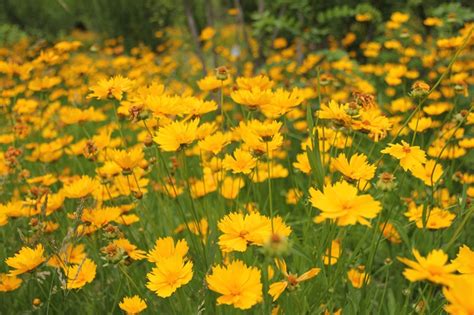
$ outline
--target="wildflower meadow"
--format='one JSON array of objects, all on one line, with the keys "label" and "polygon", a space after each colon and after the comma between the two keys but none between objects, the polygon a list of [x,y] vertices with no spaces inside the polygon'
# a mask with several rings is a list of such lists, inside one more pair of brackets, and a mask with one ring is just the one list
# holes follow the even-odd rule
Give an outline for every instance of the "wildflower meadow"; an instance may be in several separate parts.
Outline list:
[{"label": "wildflower meadow", "polygon": [[474,121],[473,103],[474,63],[474,11],[468,2],[418,1],[335,1],[330,5],[308,0],[242,1],[99,1],[4,1],[5,10],[0,19],[0,314],[443,314],[474,315]]}]

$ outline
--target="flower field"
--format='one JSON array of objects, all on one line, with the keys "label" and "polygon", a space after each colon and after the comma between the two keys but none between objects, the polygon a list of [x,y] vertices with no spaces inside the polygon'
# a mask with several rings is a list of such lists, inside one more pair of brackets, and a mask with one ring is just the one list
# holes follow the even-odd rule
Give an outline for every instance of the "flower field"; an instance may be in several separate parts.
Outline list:
[{"label": "flower field", "polygon": [[[247,25],[237,22],[205,27],[194,37],[181,27],[168,27],[153,34],[161,42],[156,48],[141,44],[127,50],[122,37],[104,40],[84,30],[53,41],[41,41],[28,36],[0,47],[0,314],[448,314],[474,315],[474,201],[473,24],[445,13],[421,18],[414,13],[395,11],[377,21],[382,28],[367,37],[375,15],[360,11],[350,21],[355,27],[339,38],[327,35],[322,43],[308,43],[297,37],[275,36],[262,43]],[[232,19],[242,18],[242,8],[236,7],[225,13]]]}]

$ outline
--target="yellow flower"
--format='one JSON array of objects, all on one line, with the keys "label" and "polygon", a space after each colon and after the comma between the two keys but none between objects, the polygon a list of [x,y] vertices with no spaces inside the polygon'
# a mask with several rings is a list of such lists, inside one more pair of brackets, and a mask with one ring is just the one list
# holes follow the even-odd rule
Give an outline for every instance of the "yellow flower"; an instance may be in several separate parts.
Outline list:
[{"label": "yellow flower", "polygon": [[119,304],[120,309],[121,309],[126,312],[127,315],[133,315],[138,314],[147,308],[147,304],[137,295],[136,295],[132,297],[124,297],[123,300]]},{"label": "yellow flower", "polygon": [[103,80],[99,81],[96,85],[89,89],[93,92],[87,97],[92,98],[96,98],[101,100],[114,97],[117,100],[121,101],[124,93],[129,91],[132,89],[134,82],[127,78],[125,78],[120,75],[113,77],[108,80]]},{"label": "yellow flower", "polygon": [[266,76],[262,74],[254,77],[240,77],[236,79],[236,81],[237,85],[240,90],[250,90],[255,87],[259,88],[261,90],[267,90],[272,88],[274,84],[274,82],[272,81]]},{"label": "yellow flower", "polygon": [[458,265],[458,269],[457,269],[460,273],[467,274],[474,274],[474,251],[473,251],[466,245],[462,245],[459,249],[456,259],[452,262]]},{"label": "yellow flower", "polygon": [[65,185],[63,189],[64,195],[65,197],[74,199],[83,198],[91,194],[97,190],[99,186],[99,182],[96,180],[86,175],[79,178],[71,183]]},{"label": "yellow flower", "polygon": [[86,253],[84,252],[85,246],[82,244],[75,245],[69,244],[63,248],[57,253],[50,258],[47,263],[49,266],[58,267],[64,267],[70,264],[80,264],[86,257]]},{"label": "yellow flower", "polygon": [[324,186],[324,193],[313,188],[309,191],[311,196],[310,201],[313,207],[320,209],[321,213],[314,219],[318,223],[327,219],[336,220],[337,225],[343,226],[348,225],[352,225],[359,223],[370,227],[370,223],[367,219],[375,218],[381,210],[381,205],[379,201],[374,200],[372,196],[367,194],[363,195],[358,195],[358,189],[344,181],[331,185]]},{"label": "yellow flower", "polygon": [[115,163],[121,167],[125,175],[128,174],[144,160],[144,153],[141,147],[136,147],[130,150],[112,150],[110,155]]},{"label": "yellow flower", "polygon": [[360,288],[366,284],[370,283],[370,276],[365,272],[364,271],[364,266],[360,266],[357,268],[352,268],[348,271],[347,276],[354,288]]},{"label": "yellow flower", "polygon": [[164,151],[176,151],[183,148],[196,140],[196,134],[198,129],[199,119],[196,119],[189,122],[180,121],[176,121],[169,124],[160,128],[157,133],[153,140],[160,145],[160,148]]},{"label": "yellow flower", "polygon": [[348,115],[347,111],[349,108],[349,104],[339,104],[332,100],[327,104],[322,104],[319,113],[319,119],[325,119],[334,120],[338,123],[343,125],[348,124],[351,120],[351,116]]},{"label": "yellow flower", "polygon": [[417,249],[413,249],[413,254],[415,257],[416,261],[410,260],[406,258],[398,257],[396,258],[409,267],[404,270],[403,274],[409,281],[413,282],[423,280],[428,280],[435,283],[448,285],[451,282],[453,275],[457,268],[457,264],[447,264],[448,260],[448,255],[443,252],[443,250],[432,250],[426,258],[421,256]]},{"label": "yellow flower", "polygon": [[221,186],[220,193],[224,198],[229,199],[235,199],[239,193],[241,189],[245,186],[245,181],[241,178],[235,178],[227,176],[226,176],[222,182]]},{"label": "yellow flower", "polygon": [[13,291],[17,289],[21,286],[22,282],[22,279],[18,278],[18,277],[0,273],[0,292],[6,292]]},{"label": "yellow flower", "polygon": [[399,160],[400,160],[400,165],[405,171],[412,168],[417,166],[417,165],[425,163],[426,159],[426,155],[424,151],[418,146],[410,146],[409,144],[402,140],[401,144],[396,144],[390,143],[388,147],[381,151],[381,153],[389,154]]},{"label": "yellow flower", "polygon": [[16,253],[14,257],[7,258],[5,261],[8,266],[15,269],[14,270],[10,270],[9,275],[14,276],[22,274],[30,271],[34,269],[44,262],[47,259],[43,256],[44,252],[43,244],[38,244],[35,249],[28,247],[22,247],[20,251]]},{"label": "yellow flower", "polygon": [[203,91],[211,91],[216,90],[231,83],[231,81],[230,77],[226,80],[222,81],[217,79],[216,76],[212,75],[208,75],[202,79],[197,82],[198,87]]},{"label": "yellow flower", "polygon": [[145,251],[139,249],[138,250],[136,245],[132,244],[129,240],[124,238],[120,238],[113,241],[113,244],[119,248],[123,249],[131,259],[135,260],[139,260],[143,259],[147,256],[145,255]]},{"label": "yellow flower", "polygon": [[342,252],[340,240],[333,240],[331,243],[330,248],[327,249],[323,257],[323,263],[326,265],[334,265],[338,260]]},{"label": "yellow flower", "polygon": [[147,288],[156,293],[160,297],[165,298],[170,296],[180,287],[190,282],[193,276],[193,272],[192,270],[193,264],[191,261],[187,261],[182,257],[178,255],[172,256],[160,259],[150,273],[147,274],[148,283],[146,284]]},{"label": "yellow flower", "polygon": [[462,275],[458,276],[454,276],[451,281],[451,284],[447,287],[443,287],[443,293],[447,300],[450,304],[446,305],[444,308],[448,314],[459,315],[469,315],[474,314],[474,275]]},{"label": "yellow flower", "polygon": [[81,288],[88,283],[90,283],[95,279],[97,265],[90,259],[87,258],[79,264],[75,265],[69,266],[64,271],[67,278],[67,282],[65,288],[69,290],[72,289],[76,289]]},{"label": "yellow flower", "polygon": [[230,142],[230,134],[225,134],[219,131],[211,135],[206,136],[204,139],[199,141],[198,145],[201,150],[211,152],[216,155],[220,152],[221,152],[224,147]]},{"label": "yellow flower", "polygon": [[201,39],[199,40],[205,41],[209,40],[213,38],[215,34],[215,31],[213,27],[207,26],[209,27],[206,27],[202,30],[199,38]]},{"label": "yellow flower", "polygon": [[288,273],[287,268],[286,262],[283,260],[276,260],[276,264],[282,273],[286,280],[273,283],[270,285],[268,293],[272,296],[273,301],[276,301],[286,288],[293,290],[298,287],[299,283],[310,279],[316,276],[320,272],[320,268],[312,268],[308,271],[299,276],[296,274]]},{"label": "yellow flower", "polygon": [[[428,209],[425,210],[426,214],[425,222],[427,229],[440,229],[449,227],[456,216],[455,214],[447,210],[445,210],[435,207],[430,210]],[[414,205],[410,205],[409,209],[404,215],[408,218],[410,222],[415,222],[417,227],[421,229],[424,227],[423,222],[423,205],[418,206]]]},{"label": "yellow flower", "polygon": [[408,123],[408,127],[413,131],[415,131],[419,133],[431,128],[431,127],[433,123],[432,119],[428,117],[423,117],[419,118],[414,118]]},{"label": "yellow flower", "polygon": [[175,246],[173,238],[169,237],[164,237],[166,238],[161,238],[157,239],[155,243],[155,247],[151,250],[149,252],[147,256],[148,261],[156,263],[163,259],[168,258],[174,256],[178,256],[182,258],[185,257],[189,249],[187,242],[183,239],[178,241]]},{"label": "yellow flower", "polygon": [[343,152],[336,159],[332,160],[332,164],[334,168],[340,172],[347,178],[358,181],[359,180],[371,180],[374,176],[376,167],[373,165],[368,163],[367,158],[364,154],[355,154],[348,160]]},{"label": "yellow flower", "polygon": [[261,271],[255,267],[247,267],[241,260],[236,260],[223,267],[219,265],[212,268],[212,273],[206,276],[206,281],[209,288],[211,290],[221,294],[217,299],[217,304],[219,305],[223,304],[232,305],[236,308],[245,310],[262,301],[262,292]]},{"label": "yellow flower", "polygon": [[441,177],[443,173],[443,169],[441,165],[434,160],[427,160],[424,165],[420,164],[416,164],[412,167],[411,171],[414,176],[420,179],[428,186],[432,186],[437,183]]},{"label": "yellow flower", "polygon": [[268,218],[255,212],[244,216],[242,213],[231,213],[219,221],[218,226],[219,230],[224,233],[224,234],[219,237],[219,245],[222,251],[227,252],[235,251],[244,252],[249,244],[262,245],[271,232],[271,223]]},{"label": "yellow flower", "polygon": [[234,151],[233,156],[226,154],[223,161],[223,167],[227,170],[231,170],[235,174],[239,173],[248,174],[252,172],[256,165],[256,160],[250,153],[239,148]]},{"label": "yellow flower", "polygon": [[393,225],[393,224],[386,222],[388,223],[381,223],[379,227],[382,232],[382,234],[386,239],[392,243],[397,244],[401,243],[401,239],[399,233]]},{"label": "yellow flower", "polygon": [[293,163],[293,167],[294,167],[302,172],[306,174],[310,174],[311,172],[311,166],[309,161],[308,156],[306,152],[304,152],[296,155],[296,157],[297,161]]},{"label": "yellow flower", "polygon": [[236,103],[247,106],[250,110],[255,110],[261,107],[261,106],[269,104],[272,98],[272,94],[270,90],[262,90],[257,87],[253,87],[249,90],[238,90],[231,93],[231,97]]}]

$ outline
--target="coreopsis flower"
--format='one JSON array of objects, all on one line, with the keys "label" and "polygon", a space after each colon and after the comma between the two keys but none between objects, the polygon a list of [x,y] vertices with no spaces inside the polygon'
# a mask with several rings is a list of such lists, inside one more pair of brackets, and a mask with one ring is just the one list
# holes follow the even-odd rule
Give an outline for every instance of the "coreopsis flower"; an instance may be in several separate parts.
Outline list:
[{"label": "coreopsis flower", "polygon": [[97,180],[86,175],[84,175],[71,183],[65,185],[63,189],[64,196],[68,198],[75,199],[83,198],[94,193],[98,189],[100,184]]},{"label": "coreopsis flower", "polygon": [[198,86],[202,91],[211,91],[216,90],[231,83],[231,81],[230,77],[226,80],[223,81],[218,79],[215,75],[209,75],[196,82]]},{"label": "coreopsis flower", "polygon": [[365,110],[361,110],[358,119],[352,121],[352,126],[355,130],[359,130],[363,132],[368,134],[369,138],[377,142],[381,139],[385,138],[388,132],[392,127],[390,120],[386,117],[377,109],[369,109]]},{"label": "coreopsis flower", "polygon": [[241,189],[245,186],[245,181],[241,178],[235,178],[228,176],[226,176],[223,180],[221,184],[221,187],[219,192],[224,198],[229,199],[235,199],[239,193]]},{"label": "coreopsis flower", "polygon": [[239,148],[234,151],[233,156],[227,154],[224,158],[222,163],[223,167],[227,170],[231,170],[235,174],[241,173],[248,174],[252,172],[256,165],[256,159],[252,155],[252,154]]},{"label": "coreopsis flower", "polygon": [[271,232],[271,223],[268,218],[257,213],[252,213],[245,215],[233,212],[227,215],[219,221],[218,226],[219,230],[223,233],[219,238],[218,244],[223,252],[228,252],[237,251],[242,252],[246,251],[248,245],[262,245]]},{"label": "coreopsis flower", "polygon": [[136,147],[130,150],[112,150],[110,154],[112,159],[122,170],[125,175],[130,174],[135,167],[139,166],[144,159],[144,153],[142,147]]},{"label": "coreopsis flower", "polygon": [[156,263],[163,259],[174,256],[178,256],[184,258],[188,252],[189,248],[186,240],[182,239],[176,242],[176,246],[172,237],[166,237],[164,238],[160,238],[156,240],[154,248],[150,250],[147,256],[148,261]]},{"label": "coreopsis flower", "polygon": [[425,209],[425,223],[423,220],[423,205],[415,206],[417,205],[410,205],[408,211],[404,214],[410,222],[415,222],[417,228],[422,229],[426,224],[426,228],[434,230],[437,229],[447,228],[451,226],[452,222],[456,216],[455,214],[447,210],[441,209],[437,207],[430,209]]},{"label": "coreopsis flower", "polygon": [[6,292],[13,291],[19,288],[23,282],[22,279],[18,278],[18,277],[6,274],[0,273],[0,292]]},{"label": "coreopsis flower", "polygon": [[261,105],[261,110],[267,117],[272,118],[277,118],[285,114],[301,104],[304,101],[305,97],[303,90],[295,88],[290,92],[284,90],[280,88],[275,91],[272,95],[270,102],[266,104]]},{"label": "coreopsis flower", "polygon": [[105,207],[97,209],[84,209],[82,214],[81,219],[84,222],[90,223],[92,228],[99,228],[104,226],[111,222],[116,220],[122,213],[120,208],[116,207]]},{"label": "coreopsis flower", "polygon": [[292,231],[291,227],[286,224],[280,216],[274,216],[271,221],[271,233],[267,237],[264,243],[264,253],[265,253],[271,256],[275,256],[279,257],[287,253],[289,248],[288,238]]},{"label": "coreopsis flower", "polygon": [[418,133],[424,132],[425,131],[430,128],[433,124],[433,122],[431,118],[427,117],[423,117],[419,118],[414,118],[408,123],[408,127],[413,131],[415,131]]},{"label": "coreopsis flower", "polygon": [[122,301],[119,304],[120,309],[121,309],[128,315],[135,315],[140,313],[147,308],[147,304],[137,295],[132,296],[134,297],[124,297]]},{"label": "coreopsis flower", "polygon": [[160,147],[164,151],[176,151],[185,147],[195,141],[199,123],[200,119],[195,119],[188,122],[180,121],[176,121],[169,124],[160,128],[159,129],[156,135],[153,139]]},{"label": "coreopsis flower", "polygon": [[433,186],[438,182],[441,177],[443,173],[443,169],[441,165],[434,160],[427,160],[425,164],[416,164],[412,167],[411,172],[415,177],[420,179],[428,186]]},{"label": "coreopsis flower", "polygon": [[311,166],[309,161],[308,156],[306,152],[302,152],[304,153],[297,154],[296,158],[296,162],[293,163],[293,167],[294,167],[302,172],[306,174],[310,174],[311,172]]},{"label": "coreopsis flower", "polygon": [[456,258],[453,262],[458,265],[457,271],[463,274],[474,274],[474,251],[473,251],[466,245],[462,245],[459,249],[459,251]]},{"label": "coreopsis flower", "polygon": [[411,146],[403,140],[402,140],[401,144],[397,144],[389,143],[388,147],[381,151],[381,153],[388,154],[394,157],[400,161],[400,165],[405,171],[413,168],[420,164],[426,163],[426,155],[424,151],[418,146]]},{"label": "coreopsis flower", "polygon": [[63,268],[69,264],[79,264],[86,258],[85,247],[83,244],[71,245],[73,244],[67,244],[57,253],[50,258],[47,263],[49,266],[58,267],[63,267]]},{"label": "coreopsis flower", "polygon": [[352,118],[347,112],[349,108],[349,104],[339,104],[332,100],[327,104],[321,104],[321,108],[318,112],[319,118],[322,119],[334,120],[337,123],[341,125],[345,125],[349,124]]},{"label": "coreopsis flower", "polygon": [[218,132],[215,133],[211,135],[206,136],[204,139],[199,141],[198,144],[199,148],[204,151],[214,153],[212,154],[216,155],[221,152],[224,147],[228,144],[229,144],[231,139],[229,134],[218,131]]},{"label": "coreopsis flower", "polygon": [[457,268],[457,264],[448,264],[448,255],[443,252],[443,250],[432,250],[427,257],[422,257],[417,249],[413,249],[413,254],[415,257],[416,261],[410,260],[406,258],[398,257],[396,258],[409,267],[404,270],[403,274],[409,281],[413,282],[423,280],[428,280],[434,283],[447,285],[452,282],[453,274]]},{"label": "coreopsis flower", "polygon": [[337,225],[344,226],[359,223],[363,225],[370,226],[369,219],[375,218],[382,208],[380,202],[374,200],[370,194],[358,195],[357,188],[343,181],[333,184],[325,185],[324,192],[310,188],[310,201],[313,207],[320,209],[321,213],[315,218],[315,222],[319,223],[327,219],[335,220]]},{"label": "coreopsis flower", "polygon": [[47,260],[44,256],[44,249],[42,244],[38,244],[34,249],[29,247],[22,247],[21,250],[12,257],[6,259],[5,261],[8,266],[12,268],[9,273],[9,275],[14,276],[22,274],[30,271],[34,269]]},{"label": "coreopsis flower", "polygon": [[365,272],[364,271],[364,266],[360,266],[357,268],[352,268],[348,271],[347,276],[354,288],[360,288],[366,284],[370,283],[370,276]]},{"label": "coreopsis flower", "polygon": [[320,268],[312,268],[299,276],[296,274],[288,273],[287,268],[286,262],[283,260],[276,260],[276,264],[285,278],[283,281],[275,282],[270,285],[268,293],[272,296],[273,301],[276,301],[283,292],[287,289],[290,291],[296,289],[301,282],[308,280],[316,276],[320,272]]},{"label": "coreopsis flower", "polygon": [[126,252],[129,257],[134,260],[140,260],[145,258],[146,256],[146,252],[137,248],[137,246],[131,243],[128,239],[122,238],[113,241],[112,244],[113,244],[119,248]]},{"label": "coreopsis flower", "polygon": [[81,262],[82,263],[66,267],[64,271],[66,278],[67,276],[67,281],[65,287],[67,290],[73,289],[77,289],[81,288],[87,284],[92,282],[94,279],[96,274],[96,270],[97,266],[91,259],[87,258]]},{"label": "coreopsis flower", "polygon": [[251,110],[256,110],[265,105],[269,104],[271,100],[272,96],[272,92],[269,90],[262,90],[257,87],[253,87],[249,90],[238,90],[231,93],[231,97],[237,104],[243,105],[247,107]]},{"label": "coreopsis flower", "polygon": [[250,308],[256,304],[262,301],[262,293],[261,272],[258,268],[246,266],[242,261],[236,260],[223,267],[219,265],[212,267],[211,274],[206,276],[206,281],[209,289],[222,295],[217,298],[217,304],[219,305],[223,304],[232,305],[236,308],[245,310]]},{"label": "coreopsis flower", "polygon": [[367,158],[364,154],[355,154],[351,156],[350,160],[347,159],[344,153],[341,153],[337,158],[332,160],[332,165],[335,169],[343,174],[348,179],[357,181],[359,180],[363,180],[367,181],[372,179],[374,176],[376,167],[373,165],[368,163]]},{"label": "coreopsis flower", "polygon": [[236,81],[238,89],[243,90],[250,90],[255,87],[259,88],[261,90],[267,90],[271,89],[274,85],[275,83],[272,81],[266,76],[262,74],[254,77],[240,77],[236,79]]},{"label": "coreopsis flower", "polygon": [[156,293],[160,297],[165,298],[170,296],[180,287],[190,282],[193,276],[193,263],[178,255],[174,255],[168,257],[162,258],[158,261],[150,273],[147,274],[148,283],[146,284],[147,288]]},{"label": "coreopsis flower", "polygon": [[443,293],[445,297],[449,304],[445,305],[444,309],[448,314],[459,315],[467,315],[474,314],[474,299],[472,298],[474,295],[474,275],[461,275],[459,276],[455,276],[451,279],[451,283],[447,287],[443,287]]},{"label": "coreopsis flower", "polygon": [[97,85],[91,87],[90,89],[92,93],[87,97],[92,98],[96,98],[102,100],[110,98],[114,98],[119,101],[122,100],[123,94],[131,90],[134,84],[134,82],[129,79],[124,77],[120,75],[118,75],[106,80],[102,80],[97,83]]},{"label": "coreopsis flower", "polygon": [[209,40],[213,38],[215,34],[216,33],[214,28],[209,26],[206,26],[201,32],[200,37],[199,35],[200,40],[205,41]]},{"label": "coreopsis flower", "polygon": [[342,252],[340,240],[332,240],[329,248],[327,248],[323,257],[323,263],[326,265],[334,265],[338,260]]},{"label": "coreopsis flower", "polygon": [[380,224],[380,226],[379,226],[383,236],[390,242],[396,244],[402,243],[401,242],[401,240],[400,235],[396,228],[390,223],[386,222],[385,224]]}]

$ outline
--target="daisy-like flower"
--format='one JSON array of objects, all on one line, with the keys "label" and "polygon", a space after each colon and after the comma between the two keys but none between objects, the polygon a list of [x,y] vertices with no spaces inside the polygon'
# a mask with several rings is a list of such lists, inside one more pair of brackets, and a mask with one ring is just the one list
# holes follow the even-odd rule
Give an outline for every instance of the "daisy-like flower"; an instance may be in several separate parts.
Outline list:
[{"label": "daisy-like flower", "polygon": [[474,276],[474,251],[473,251],[466,245],[462,245],[459,249],[456,259],[452,262],[458,265],[458,269],[457,269],[460,273],[467,274],[473,274]]},{"label": "daisy-like flower", "polygon": [[360,266],[357,268],[352,268],[348,271],[347,275],[349,280],[355,289],[356,288],[360,288],[366,284],[370,283],[370,278],[368,274],[363,270],[365,270],[365,266]]},{"label": "daisy-like flower", "polygon": [[68,198],[75,199],[83,198],[91,194],[98,189],[99,185],[100,185],[98,181],[86,175],[79,178],[71,183],[65,185],[63,189],[64,196]]},{"label": "daisy-like flower", "polygon": [[112,160],[119,166],[120,166],[124,175],[130,174],[132,170],[140,164],[144,159],[144,153],[141,147],[136,147],[128,151],[124,150],[113,150],[111,153]]},{"label": "daisy-like flower", "polygon": [[46,261],[46,259],[43,254],[44,254],[44,249],[42,244],[38,244],[35,249],[28,247],[24,247],[17,253],[12,257],[5,259],[5,263],[14,270],[10,270],[9,275],[14,276],[22,274],[30,271],[34,269],[44,262]]},{"label": "daisy-like flower", "polygon": [[180,287],[190,282],[193,276],[193,263],[184,259],[184,258],[177,255],[172,256],[161,259],[156,263],[156,267],[153,268],[151,272],[147,274],[147,278],[149,281],[146,286],[149,289],[154,292],[160,297],[165,298],[170,296]]},{"label": "daisy-like flower", "polygon": [[134,82],[127,78],[122,77],[120,74],[116,76],[111,78],[107,80],[102,80],[97,83],[97,85],[91,87],[90,89],[92,93],[87,97],[92,98],[96,98],[100,100],[110,98],[114,98],[119,101],[122,100],[123,93],[130,91],[133,86]]},{"label": "daisy-like flower", "polygon": [[337,225],[341,226],[352,225],[359,223],[363,225],[370,226],[369,219],[375,218],[382,208],[380,202],[374,200],[370,194],[359,195],[356,187],[352,186],[345,181],[341,181],[332,185],[326,185],[323,192],[310,187],[310,201],[313,207],[320,209],[321,213],[314,219],[316,223],[322,222],[326,219],[336,220]]},{"label": "daisy-like flower", "polygon": [[380,153],[389,154],[399,160],[400,160],[400,166],[405,170],[412,169],[418,165],[426,162],[426,155],[424,151],[418,146],[411,146],[406,142],[402,140],[401,144],[396,144],[390,143],[388,147],[381,151]]},{"label": "daisy-like flower", "polygon": [[414,176],[420,179],[428,186],[432,186],[438,182],[441,177],[443,173],[443,169],[441,165],[434,160],[429,160],[424,164],[416,164],[412,167],[411,171]]},{"label": "daisy-like flower", "polygon": [[233,156],[227,154],[223,160],[223,167],[227,170],[231,170],[235,174],[239,173],[248,174],[252,172],[256,165],[256,159],[252,155],[252,154],[239,148],[234,151]]},{"label": "daisy-like flower", "polygon": [[212,268],[211,274],[206,276],[206,281],[209,289],[222,295],[217,298],[217,304],[219,305],[223,304],[232,305],[236,308],[245,310],[250,308],[256,304],[262,301],[262,293],[261,272],[258,268],[246,266],[242,261],[236,260],[223,267],[219,265]]},{"label": "daisy-like flower", "polygon": [[244,252],[249,244],[262,245],[267,238],[271,233],[271,223],[268,218],[255,212],[244,216],[242,213],[231,213],[219,221],[218,226],[219,230],[224,233],[219,238],[219,245],[222,251],[227,252],[235,251]]},{"label": "daisy-like flower", "polygon": [[348,160],[343,152],[336,159],[332,160],[332,164],[335,169],[343,174],[347,178],[351,180],[371,180],[374,176],[376,167],[373,165],[368,163],[367,158],[364,154],[355,154]]},{"label": "daisy-like flower", "polygon": [[164,126],[159,129],[156,135],[153,139],[160,147],[163,151],[167,151],[172,152],[181,149],[195,141],[199,123],[199,119],[196,119],[189,122],[180,121],[176,121]]},{"label": "daisy-like flower", "polygon": [[184,258],[188,252],[189,248],[187,243],[184,239],[177,241],[176,246],[172,237],[166,237],[164,238],[160,238],[156,240],[154,248],[150,250],[147,256],[148,261],[156,263],[163,259],[168,258],[174,256],[178,256]]},{"label": "daisy-like flower", "polygon": [[202,140],[201,139],[198,143],[199,148],[204,151],[211,152],[215,155],[216,155],[223,150],[222,149],[230,142],[230,134],[225,134],[219,131],[215,133],[206,137]]},{"label": "daisy-like flower", "polygon": [[21,286],[22,282],[22,279],[18,278],[18,277],[0,273],[0,292],[6,292],[13,291],[17,289]]},{"label": "daisy-like flower", "polygon": [[445,311],[449,314],[458,315],[467,315],[474,314],[474,275],[462,275],[458,276],[453,277],[449,286],[443,288],[443,293],[449,303],[444,307]]},{"label": "daisy-like flower", "polygon": [[457,264],[448,264],[448,255],[441,250],[432,250],[427,257],[422,257],[417,249],[413,249],[413,254],[415,257],[416,261],[410,260],[406,258],[397,257],[397,259],[409,267],[404,270],[403,274],[409,281],[413,282],[423,280],[428,280],[434,283],[448,285],[452,280],[453,274],[457,269]]},{"label": "daisy-like flower", "polygon": [[119,304],[120,309],[121,309],[128,315],[133,315],[138,314],[147,308],[147,304],[137,295],[136,295],[132,297],[124,297],[122,301]]},{"label": "daisy-like flower", "polygon": [[287,268],[286,262],[283,260],[276,260],[276,264],[282,273],[285,278],[285,280],[273,283],[270,285],[268,293],[272,296],[273,301],[276,301],[283,292],[287,289],[291,291],[298,287],[299,283],[310,279],[316,276],[320,272],[320,268],[312,268],[308,271],[299,276],[296,274],[288,273]]},{"label": "daisy-like flower", "polygon": [[258,87],[254,87],[249,90],[238,90],[231,93],[231,98],[237,103],[246,106],[251,110],[255,110],[270,103],[272,96],[272,92],[269,90],[262,90]]},{"label": "daisy-like flower", "polygon": [[340,240],[333,240],[331,243],[330,248],[327,249],[323,257],[323,263],[326,265],[334,265],[338,260],[342,252]]},{"label": "daisy-like flower", "polygon": [[69,290],[72,289],[77,289],[81,288],[88,283],[90,283],[95,279],[97,265],[90,259],[87,258],[79,264],[66,267],[64,271],[67,278],[67,282],[65,288]]}]

